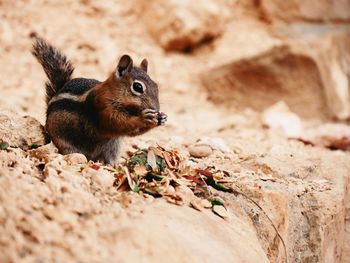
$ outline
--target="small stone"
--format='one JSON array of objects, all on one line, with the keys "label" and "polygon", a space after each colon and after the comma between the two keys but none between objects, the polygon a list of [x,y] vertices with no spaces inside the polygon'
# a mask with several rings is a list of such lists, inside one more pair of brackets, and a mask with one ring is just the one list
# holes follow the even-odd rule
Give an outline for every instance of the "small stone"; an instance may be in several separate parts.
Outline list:
[{"label": "small stone", "polygon": [[225,207],[220,205],[214,205],[213,208],[213,212],[219,216],[225,219],[225,218],[229,218],[227,217],[229,216],[227,211]]},{"label": "small stone", "polygon": [[35,149],[29,151],[30,156],[39,159],[40,161],[44,161],[46,163],[58,156],[58,150],[54,145],[53,143],[49,143],[49,144],[44,145]]},{"label": "small stone", "polygon": [[196,199],[193,199],[190,203],[193,208],[199,211],[201,211],[205,208],[204,207],[200,199],[198,198],[194,198]]},{"label": "small stone", "polygon": [[64,156],[64,160],[70,165],[80,164],[84,164],[87,163],[87,157],[86,159],[85,155],[78,153],[73,153]]},{"label": "small stone", "polygon": [[45,177],[51,176],[55,177],[59,176],[58,175],[57,169],[56,171],[54,168],[47,166],[46,166],[43,171]]},{"label": "small stone", "polygon": [[205,199],[201,201],[201,205],[205,208],[211,208],[212,206],[212,204],[209,200]]},{"label": "small stone", "polygon": [[213,149],[216,150],[220,151],[223,153],[230,153],[231,151],[230,147],[227,144],[222,138],[212,137],[203,137],[205,138],[201,138],[197,144],[200,144],[207,145]]},{"label": "small stone", "polygon": [[192,157],[199,158],[207,157],[212,154],[212,148],[210,146],[203,144],[196,144],[198,145],[193,145],[189,147],[189,152]]},{"label": "small stone", "polygon": [[174,187],[170,185],[167,187],[166,193],[170,195],[174,195],[176,192]]},{"label": "small stone", "polygon": [[264,110],[262,114],[262,120],[263,124],[270,128],[281,129],[288,138],[299,138],[304,132],[303,125],[299,116],[291,111],[286,103],[282,101],[280,101],[275,104]]},{"label": "small stone", "polygon": [[186,204],[190,204],[190,203],[195,197],[194,193],[192,191],[189,187],[182,185],[180,185],[175,188],[176,192],[177,195],[181,197],[182,201]]},{"label": "small stone", "polygon": [[115,180],[114,176],[110,173],[107,171],[100,169],[100,170],[93,172],[92,177],[91,175],[91,180],[101,186],[105,188],[112,187]]}]

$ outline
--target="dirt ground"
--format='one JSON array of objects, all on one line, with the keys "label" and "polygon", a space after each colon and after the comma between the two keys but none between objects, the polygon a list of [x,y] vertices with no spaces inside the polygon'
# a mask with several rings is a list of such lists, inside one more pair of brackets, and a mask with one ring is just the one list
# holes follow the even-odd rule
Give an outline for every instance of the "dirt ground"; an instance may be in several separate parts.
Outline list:
[{"label": "dirt ground", "polygon": [[[308,7],[281,20],[279,10],[284,5],[263,1],[257,8],[255,1],[201,1],[196,5],[190,1],[117,1],[72,0],[58,1],[36,0],[18,1],[0,0],[0,103],[1,139],[8,138],[9,148],[0,151],[0,262],[327,262],[350,262],[350,209],[350,157],[349,152],[305,144],[299,140],[304,134],[304,129],[341,119],[345,126],[343,139],[350,137],[346,122],[348,105],[342,99],[344,90],[326,92],[332,86],[326,77],[328,70],[322,59],[327,59],[327,40],[317,40],[329,34],[340,34],[338,44],[349,36],[349,15],[345,12],[336,13],[350,1],[339,1],[339,7],[331,12],[328,21],[319,20],[317,12],[308,13]],[[28,115],[45,124],[44,72],[29,52],[35,36],[41,36],[64,52],[76,66],[74,76],[104,80],[115,67],[119,57],[126,52],[138,63],[145,57],[149,62],[149,74],[159,84],[161,108],[168,116],[167,124],[137,138],[125,138],[120,163],[131,152],[157,144],[168,150],[177,149],[187,165],[202,168],[212,166],[229,172],[231,178],[243,194],[214,192],[224,200],[228,215],[224,219],[208,209],[198,211],[185,202],[179,205],[143,193],[125,192],[116,190],[113,174],[106,168],[94,169],[82,155],[62,156],[52,144],[43,145],[39,123],[19,116]],[[350,80],[349,54],[329,40],[331,48],[342,60],[340,70]],[[264,110],[283,99],[289,108],[270,115]],[[210,149],[204,158],[194,158],[193,150],[198,144]],[[20,140],[41,146],[36,149],[27,149]],[[347,83],[339,72],[339,83]],[[278,129],[270,128],[277,123]]]}]

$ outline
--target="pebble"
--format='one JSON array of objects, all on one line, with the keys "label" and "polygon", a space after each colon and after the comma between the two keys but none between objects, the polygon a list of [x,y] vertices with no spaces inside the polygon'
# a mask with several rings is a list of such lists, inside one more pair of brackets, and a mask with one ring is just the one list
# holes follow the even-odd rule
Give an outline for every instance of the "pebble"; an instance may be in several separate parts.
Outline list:
[{"label": "pebble", "polygon": [[197,144],[189,147],[189,153],[192,157],[199,158],[207,157],[213,153],[211,152],[213,152],[211,147],[207,145],[203,144]]},{"label": "pebble", "polygon": [[204,209],[204,205],[203,207],[201,200],[202,199],[196,198],[194,199],[193,199],[190,203],[193,208],[199,211],[202,211]]},{"label": "pebble", "polygon": [[87,157],[86,159],[85,155],[78,153],[71,153],[73,154],[68,154],[64,156],[64,159],[68,164],[73,165],[79,164],[83,164],[87,163]]},{"label": "pebble", "polygon": [[205,145],[209,146],[210,147],[215,150],[221,151],[223,153],[230,153],[231,151],[231,149],[230,148],[222,138],[212,137],[204,137],[199,140],[198,144]]},{"label": "pebble", "polygon": [[46,163],[58,156],[58,149],[51,143],[49,144],[45,145],[35,149],[29,151],[30,156],[34,157]]},{"label": "pebble", "polygon": [[107,171],[101,169],[97,171],[94,171],[91,177],[91,180],[101,186],[105,188],[107,188],[112,187],[115,180],[114,176],[110,173]]},{"label": "pebble", "polygon": [[225,218],[229,218],[227,217],[229,216],[227,211],[225,207],[220,205],[214,205],[213,208],[212,207],[214,213],[221,217],[225,219]]}]

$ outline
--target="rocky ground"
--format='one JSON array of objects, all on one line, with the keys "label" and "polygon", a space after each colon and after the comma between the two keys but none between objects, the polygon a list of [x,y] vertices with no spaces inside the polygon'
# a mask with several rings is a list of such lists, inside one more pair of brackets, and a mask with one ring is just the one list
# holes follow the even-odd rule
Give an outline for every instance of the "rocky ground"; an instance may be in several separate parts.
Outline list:
[{"label": "rocky ground", "polygon": [[[326,1],[250,1],[230,0],[208,1],[147,1],[143,0],[121,1],[56,1],[38,0],[18,1],[0,0],[0,77],[1,106],[0,117],[0,262],[313,262],[350,262],[350,154],[350,130],[347,124],[350,114],[350,4],[348,0]],[[113,70],[120,55],[127,52],[139,63],[145,56],[149,61],[150,74],[159,84],[162,110],[168,114],[168,124],[142,136],[125,140],[118,166],[114,168],[91,162],[79,154],[62,156],[44,135],[42,126],[45,120],[44,73],[29,52],[34,37],[40,35],[65,52],[76,66],[75,75],[103,80]],[[147,160],[134,168],[129,164],[139,149],[146,149]],[[154,165],[151,152],[162,160],[165,170]]]}]

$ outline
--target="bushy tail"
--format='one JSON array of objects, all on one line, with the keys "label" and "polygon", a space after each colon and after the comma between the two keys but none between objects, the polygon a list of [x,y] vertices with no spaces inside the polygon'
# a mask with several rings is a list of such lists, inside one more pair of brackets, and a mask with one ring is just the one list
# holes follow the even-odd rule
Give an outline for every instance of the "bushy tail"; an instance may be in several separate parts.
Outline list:
[{"label": "bushy tail", "polygon": [[46,83],[46,102],[48,103],[55,94],[63,87],[65,83],[72,79],[72,75],[74,68],[69,60],[65,56],[52,46],[40,38],[37,38],[35,43],[33,44],[32,53],[36,58],[42,66],[49,80]]}]

